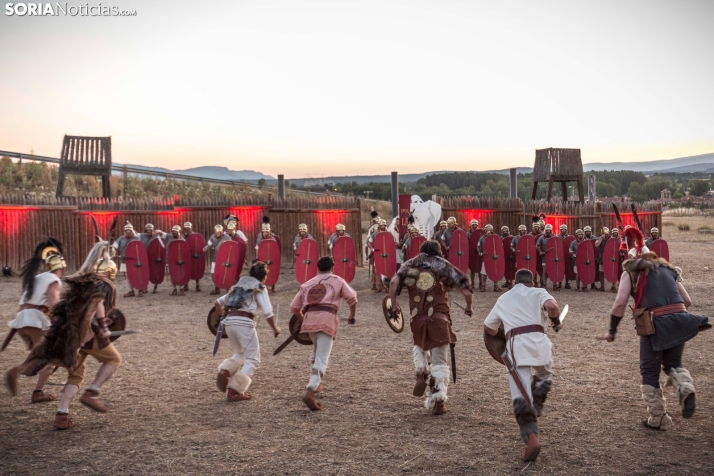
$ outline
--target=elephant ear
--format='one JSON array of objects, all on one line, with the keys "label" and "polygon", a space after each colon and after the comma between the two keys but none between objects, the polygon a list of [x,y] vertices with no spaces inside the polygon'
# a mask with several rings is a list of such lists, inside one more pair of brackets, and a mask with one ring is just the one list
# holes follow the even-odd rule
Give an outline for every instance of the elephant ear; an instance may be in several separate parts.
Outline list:
[{"label": "elephant ear", "polygon": [[427,205],[435,223],[438,223],[442,213],[442,208],[440,204],[436,202],[429,200],[424,203]]}]

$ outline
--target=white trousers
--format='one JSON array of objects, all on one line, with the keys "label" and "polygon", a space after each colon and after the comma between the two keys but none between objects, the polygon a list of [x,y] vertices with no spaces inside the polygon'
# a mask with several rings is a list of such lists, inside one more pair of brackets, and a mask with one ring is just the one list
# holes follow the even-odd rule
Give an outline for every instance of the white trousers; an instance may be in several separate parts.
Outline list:
[{"label": "white trousers", "polygon": [[253,375],[254,371],[260,363],[260,352],[258,336],[254,327],[239,325],[229,325],[224,328],[231,344],[235,351],[234,355],[231,358],[241,364],[242,366],[239,372],[249,377]]},{"label": "white trousers", "polygon": [[307,388],[316,391],[326,371],[330,354],[334,340],[331,336],[323,332],[307,333],[314,345],[313,354],[314,364],[313,362],[312,371]]},{"label": "white trousers", "polygon": [[[531,388],[531,377],[532,373],[539,377],[542,380],[546,380],[550,381],[552,377],[552,364],[548,364],[544,366],[517,366],[515,370],[519,377],[531,403],[533,399]],[[509,382],[512,398],[512,400],[523,397],[519,389],[510,372],[508,372]]]},{"label": "white trousers", "polygon": [[414,358],[415,368],[417,372],[425,372],[430,366],[444,365],[448,367],[450,362],[450,348],[448,344],[446,344],[439,347],[432,348],[431,350],[427,351],[422,350],[420,346],[414,344]]}]

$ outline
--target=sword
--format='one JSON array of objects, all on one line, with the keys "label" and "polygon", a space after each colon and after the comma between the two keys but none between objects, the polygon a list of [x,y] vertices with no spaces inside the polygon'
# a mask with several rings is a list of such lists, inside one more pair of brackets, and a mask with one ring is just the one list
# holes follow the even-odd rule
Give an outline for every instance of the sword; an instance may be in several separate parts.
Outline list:
[{"label": "sword", "polygon": [[470,312],[466,310],[465,306],[461,305],[458,301],[452,301],[453,304],[455,304],[465,312],[468,316],[472,316],[473,312],[474,311],[470,311]]},{"label": "sword", "polygon": [[[567,303],[562,310],[559,316],[559,320],[561,324],[563,323],[564,319],[567,315],[569,310],[569,306]],[[555,331],[558,332],[560,331],[556,328]]]},{"label": "sword", "polygon": [[298,327],[294,333],[290,335],[288,339],[284,342],[274,351],[273,356],[277,355],[279,353],[293,341],[297,336],[300,332],[302,326]]},{"label": "sword", "polygon": [[222,337],[224,329],[224,327],[223,318],[220,319],[219,323],[214,341],[213,349],[212,352],[212,356],[215,357],[219,349],[220,344]]},{"label": "sword", "polygon": [[129,335],[139,333],[143,332],[142,331],[141,329],[138,329],[134,330],[128,330],[114,331],[110,332],[110,337],[117,337],[125,335]]},{"label": "sword", "polygon": [[452,371],[452,375],[453,383],[456,383],[456,371],[455,350],[455,344],[451,342],[450,347],[451,359]]},{"label": "sword", "polygon": [[503,350],[505,351],[501,354],[501,358],[506,366],[508,371],[513,379],[527,404],[531,407],[532,403],[524,387],[522,382],[511,361],[507,350]]},{"label": "sword", "polygon": [[9,344],[10,342],[13,338],[17,331],[17,329],[13,328],[9,331],[9,332],[0,348],[0,352],[4,351]]}]

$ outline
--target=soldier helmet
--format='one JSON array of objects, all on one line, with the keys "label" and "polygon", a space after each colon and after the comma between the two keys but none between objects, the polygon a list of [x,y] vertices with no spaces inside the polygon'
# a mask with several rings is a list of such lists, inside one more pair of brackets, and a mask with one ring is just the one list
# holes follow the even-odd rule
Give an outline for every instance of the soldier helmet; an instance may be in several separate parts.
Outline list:
[{"label": "soldier helmet", "polygon": [[484,228],[485,231],[493,231],[494,228],[493,227],[491,224],[487,224]]},{"label": "soldier helmet", "polygon": [[608,234],[610,233],[610,229],[607,227],[603,227],[602,230],[603,234]]},{"label": "soldier helmet", "polygon": [[501,227],[501,231],[509,231],[509,227],[504,225],[504,226]]},{"label": "soldier helmet", "polygon": [[172,228],[172,232],[176,232],[180,233],[181,231],[181,227],[178,225],[174,225]]},{"label": "soldier helmet", "polygon": [[544,230],[551,230],[551,232],[553,228],[551,224],[547,224],[546,226],[545,224]]},{"label": "soldier helmet", "polygon": [[385,219],[381,219],[381,217],[379,221],[379,226],[385,226],[387,225],[387,221]]},{"label": "soldier helmet", "polygon": [[657,227],[653,227],[652,229],[651,227],[650,233],[659,233],[659,229]]},{"label": "soldier helmet", "polygon": [[134,231],[134,229],[131,223],[127,221],[126,225],[124,227],[124,231],[130,230],[128,231]]},{"label": "soldier helmet", "polygon": [[588,232],[588,231],[592,232],[592,228],[589,226],[585,226],[583,230],[585,231],[583,232]]},{"label": "soldier helmet", "polygon": [[583,230],[582,229],[578,229],[575,231],[575,235],[584,234]]},{"label": "soldier helmet", "polygon": [[147,223],[145,226],[145,230],[154,230],[154,225],[150,223]]},{"label": "soldier helmet", "polygon": [[341,224],[337,224],[336,227],[336,231],[345,231],[346,229],[345,225]]},{"label": "soldier helmet", "polygon": [[302,223],[300,225],[299,223],[298,230],[301,232],[307,232],[308,230],[308,228],[306,224]]},{"label": "soldier helmet", "polygon": [[192,227],[192,223],[188,221],[183,224],[184,229],[185,228],[187,228],[191,229]]},{"label": "soldier helmet", "polygon": [[214,231],[219,232],[223,232],[224,230],[223,226],[219,224],[214,227]]},{"label": "soldier helmet", "polygon": [[449,217],[447,220],[447,225],[456,225],[457,222],[455,217]]},{"label": "soldier helmet", "polygon": [[561,229],[559,230],[568,230],[568,226],[565,224],[561,224],[559,228]]},{"label": "soldier helmet", "polygon": [[521,231],[527,231],[527,229],[526,225],[522,224],[520,226],[519,224],[518,230]]},{"label": "soldier helmet", "polygon": [[47,256],[44,260],[45,269],[50,272],[55,271],[61,269],[65,269],[67,266],[63,256],[58,253],[52,253]]},{"label": "soldier helmet", "polygon": [[[546,226],[544,220],[542,219],[538,221],[538,223],[539,227],[544,228]],[[552,226],[551,227],[552,229]]]},{"label": "soldier helmet", "polygon": [[470,221],[470,225],[474,225],[478,226],[478,220],[474,219],[473,219]]},{"label": "soldier helmet", "polygon": [[443,221],[440,221],[439,225],[442,226],[447,226],[447,224],[448,226],[447,221],[441,220]]},{"label": "soldier helmet", "polygon": [[236,223],[232,221],[226,225],[226,229],[229,230],[235,230],[236,228]]}]

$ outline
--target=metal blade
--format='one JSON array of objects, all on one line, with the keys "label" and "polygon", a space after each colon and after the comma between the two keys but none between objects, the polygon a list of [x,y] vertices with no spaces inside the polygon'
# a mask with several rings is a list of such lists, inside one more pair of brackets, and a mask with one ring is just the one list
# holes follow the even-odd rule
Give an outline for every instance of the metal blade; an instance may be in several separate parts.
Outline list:
[{"label": "metal blade", "polygon": [[140,333],[142,332],[140,328],[135,330],[129,330],[113,331],[110,333],[110,337],[116,337],[125,335],[129,335],[133,334]]},{"label": "metal blade", "polygon": [[[569,311],[569,306],[570,305],[566,304],[561,311],[559,318],[560,323],[562,324]],[[557,332],[559,332],[558,328],[554,330]]]},{"label": "metal blade", "polygon": [[224,328],[224,323],[221,321],[219,324],[214,341],[214,344],[212,352],[212,356],[214,356],[215,357],[218,351],[222,337]]}]

